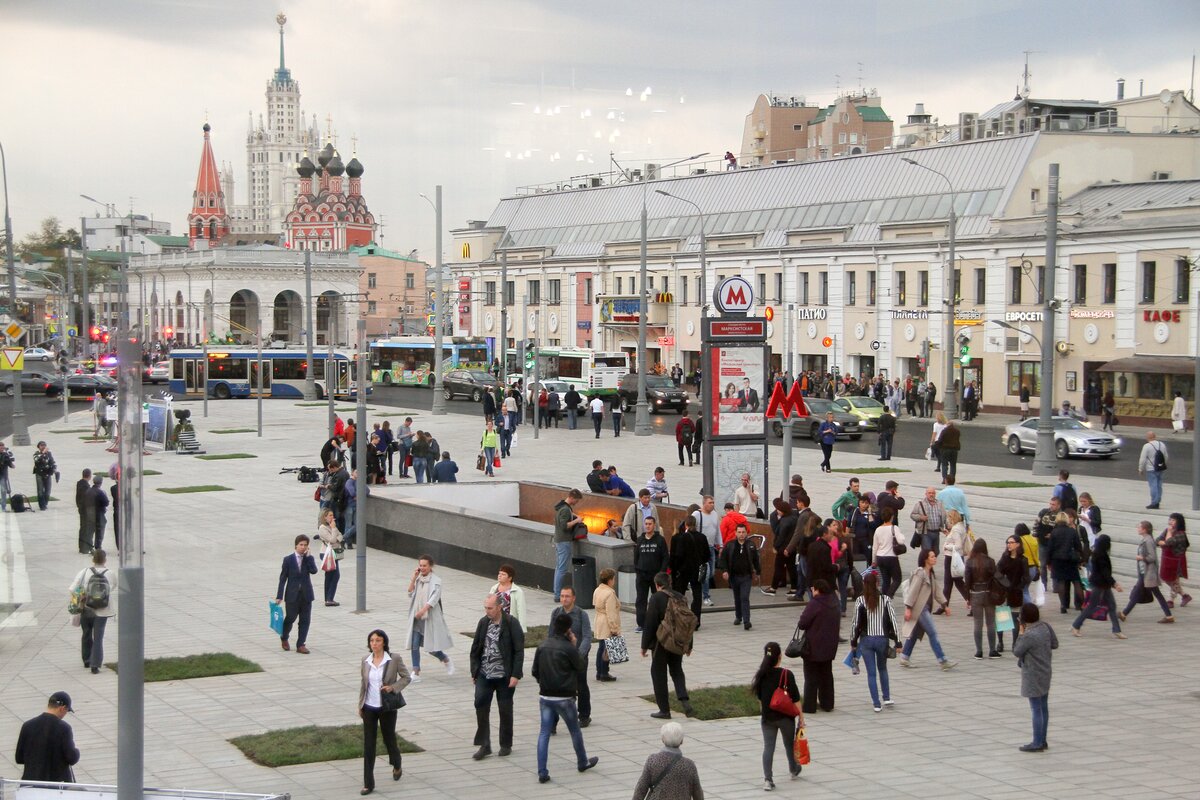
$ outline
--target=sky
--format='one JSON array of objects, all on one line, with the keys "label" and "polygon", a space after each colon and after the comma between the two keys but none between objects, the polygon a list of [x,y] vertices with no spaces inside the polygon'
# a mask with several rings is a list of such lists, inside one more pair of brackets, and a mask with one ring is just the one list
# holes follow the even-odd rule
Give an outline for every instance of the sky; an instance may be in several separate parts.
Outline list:
[{"label": "sky", "polygon": [[217,160],[234,164],[235,202],[245,203],[247,115],[264,113],[266,84],[278,62],[277,12],[286,12],[286,63],[301,88],[303,110],[325,123],[328,114],[345,160],[354,147],[365,168],[363,192],[382,229],[382,246],[433,261],[434,212],[419,196],[443,184],[445,251],[450,251],[449,230],[488,217],[498,200],[524,186],[610,170],[610,155],[626,167],[739,149],[744,120],[760,93],[802,97],[826,105],[844,91],[874,89],[898,125],[919,101],[943,123],[1013,97],[1029,50],[1032,97],[1112,100],[1117,78],[1125,77],[1127,97],[1145,80],[1145,94],[1190,87],[1200,5],[1192,1],[918,0],[837,4],[774,0],[745,4],[699,0],[354,0],[3,0],[0,4],[2,107],[0,141],[5,149],[14,232],[19,239],[52,214],[71,226],[97,209],[79,194],[172,223],[173,233],[184,233],[207,119]]}]

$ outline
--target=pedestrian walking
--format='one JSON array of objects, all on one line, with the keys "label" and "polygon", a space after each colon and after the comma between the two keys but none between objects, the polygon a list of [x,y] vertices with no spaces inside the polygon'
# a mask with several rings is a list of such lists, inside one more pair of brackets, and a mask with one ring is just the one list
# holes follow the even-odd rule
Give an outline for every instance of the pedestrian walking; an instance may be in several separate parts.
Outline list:
[{"label": "pedestrian walking", "polygon": [[502,458],[510,457],[513,437],[517,423],[518,409],[514,391],[510,390],[504,402],[505,411],[499,423],[500,453]]},{"label": "pedestrian walking", "polygon": [[620,437],[623,421],[623,398],[618,394],[613,397],[610,407],[610,414],[614,431],[614,437]]},{"label": "pedestrian walking", "polygon": [[701,585],[705,575],[709,552],[707,539],[696,529],[697,519],[695,512],[700,508],[693,504],[681,526],[682,530],[677,531],[670,541],[669,563],[673,590],[682,595],[690,590],[691,596],[690,607],[697,620],[697,628],[699,628],[703,593]]},{"label": "pedestrian walking", "polygon": [[387,751],[394,781],[399,781],[402,776],[402,757],[396,739],[397,710],[404,705],[402,691],[410,684],[410,674],[401,657],[390,653],[388,636],[382,629],[375,629],[368,634],[368,653],[361,665],[361,681],[358,699],[358,714],[363,723],[364,783],[359,795],[368,795],[375,789],[374,772],[377,736],[381,734]]},{"label": "pedestrian walking", "polygon": [[318,571],[314,558],[309,552],[310,539],[307,535],[301,534],[294,539],[294,553],[283,557],[275,600],[275,604],[284,604],[285,608],[281,645],[283,650],[290,650],[289,638],[292,627],[298,620],[297,653],[309,654],[306,642],[310,626],[312,605],[315,597],[310,576]]},{"label": "pedestrian walking", "polygon": [[975,646],[975,660],[983,660],[982,641],[983,631],[986,626],[989,649],[987,658],[996,659],[1001,657],[996,645],[996,634],[995,605],[990,594],[996,574],[996,562],[988,556],[986,541],[978,538],[972,547],[970,556],[966,559],[964,581],[969,588]]},{"label": "pedestrian walking", "polygon": [[[331,509],[320,509],[318,516],[317,538],[325,545],[321,560],[321,569],[324,573],[324,600],[327,607],[340,605],[335,599],[336,591],[340,578],[340,561],[344,554],[344,541],[342,533],[337,527],[335,517]],[[333,553],[332,559],[325,555],[330,549]]]},{"label": "pedestrian walking", "polygon": [[418,566],[414,571],[407,590],[410,601],[406,646],[411,650],[412,683],[421,681],[420,650],[425,649],[445,666],[447,675],[453,675],[455,670],[452,660],[444,651],[452,649],[453,641],[446,623],[442,606],[442,580],[433,572],[434,564],[432,556],[422,554],[418,559]]},{"label": "pedestrian walking", "polygon": [[603,416],[605,404],[601,397],[597,395],[590,400],[589,407],[595,431],[595,438],[599,440],[603,421]]},{"label": "pedestrian walking", "polygon": [[608,640],[613,637],[621,637],[620,601],[615,590],[616,570],[607,567],[602,569],[598,577],[598,584],[593,594],[592,600],[595,611],[594,633],[598,643],[596,661],[596,679],[601,682],[611,682],[617,680],[611,673],[610,668],[611,664],[608,652]]},{"label": "pedestrian walking", "polygon": [[838,427],[834,419],[834,415],[831,411],[826,414],[825,419],[818,428],[817,436],[823,455],[823,459],[820,465],[823,472],[828,473],[832,472],[831,458],[838,431]]},{"label": "pedestrian walking", "polygon": [[795,531],[797,516],[790,502],[774,497],[772,504],[774,509],[769,518],[769,523],[772,530],[772,545],[774,552],[774,562],[773,575],[769,587],[764,586],[761,590],[764,594],[774,595],[779,588],[795,587],[796,583],[794,559],[789,559],[784,552]]},{"label": "pedestrian walking", "polygon": [[1111,620],[1113,638],[1122,639],[1128,638],[1121,631],[1118,609],[1113,591],[1123,591],[1113,576],[1110,554],[1111,545],[1110,536],[1101,533],[1092,549],[1089,575],[1090,595],[1086,604],[1072,624],[1073,636],[1082,637],[1081,629],[1085,621],[1092,618],[1098,608],[1104,607]]},{"label": "pedestrian walking", "polygon": [[1172,426],[1175,433],[1182,433],[1186,431],[1187,405],[1180,390],[1175,390],[1172,405],[1171,414]]},{"label": "pedestrian walking", "polygon": [[1138,526],[1139,540],[1135,556],[1138,578],[1130,594],[1129,600],[1123,612],[1118,614],[1120,621],[1124,622],[1137,603],[1149,604],[1152,598],[1157,600],[1165,615],[1158,622],[1164,624],[1169,624],[1175,621],[1170,608],[1159,587],[1160,581],[1158,563],[1158,549],[1153,537],[1153,531],[1150,521],[1141,521]]},{"label": "pedestrian walking", "polygon": [[909,667],[911,655],[917,641],[928,635],[931,648],[942,669],[949,670],[956,666],[956,662],[950,661],[942,650],[933,619],[934,605],[946,615],[950,615],[948,600],[937,579],[935,568],[937,560],[937,551],[927,550],[919,553],[918,566],[909,577],[909,586],[904,599],[905,608],[903,632],[905,639],[902,652],[898,658],[901,667]]},{"label": "pedestrian walking", "polygon": [[418,430],[413,439],[410,451],[413,472],[417,485],[426,482],[427,478],[426,473],[428,465],[429,445],[429,438],[426,432]]},{"label": "pedestrian walking", "polygon": [[[13,453],[4,443],[0,441],[0,511],[9,512],[11,490],[10,475],[10,469],[15,468],[15,457]],[[90,477],[90,471],[84,470],[88,477]],[[77,506],[79,503],[79,496],[77,491]],[[81,515],[81,532],[82,530],[82,513]]]},{"label": "pedestrian walking", "polygon": [[754,581],[761,573],[761,564],[757,548],[747,540],[748,534],[748,527],[746,523],[739,523],[736,527],[736,537],[723,548],[721,556],[721,567],[723,571],[723,577],[728,583],[733,593],[734,605],[734,626],[743,625],[745,631],[752,630],[750,602],[751,589]]},{"label": "pedestrian walking", "polygon": [[521,624],[510,616],[503,614],[499,598],[491,594],[485,597],[483,605],[484,615],[477,624],[470,653],[470,671],[474,686],[474,705],[476,713],[477,727],[474,743],[479,749],[471,756],[475,761],[491,756],[490,714],[493,697],[496,701],[499,714],[499,756],[505,757],[511,754],[513,739],[513,697],[519,682],[523,677],[524,649],[524,632]]},{"label": "pedestrian walking", "polygon": [[586,613],[577,605],[575,591],[572,586],[563,586],[560,598],[561,604],[552,610],[550,618],[550,626],[553,630],[556,620],[561,616],[568,616],[571,622],[569,638],[580,653],[584,669],[577,674],[578,685],[574,694],[577,700],[578,721],[581,727],[589,727],[591,718],[590,688],[587,683],[587,672],[586,667],[593,638],[591,622]]},{"label": "pedestrian walking", "polygon": [[655,700],[659,709],[650,716],[659,719],[671,719],[671,714],[668,699],[667,678],[668,672],[674,685],[676,696],[686,716],[692,716],[693,709],[690,703],[682,661],[685,655],[690,656],[694,642],[695,618],[681,596],[669,588],[669,576],[663,571],[653,576],[656,591],[647,604],[641,643],[641,653],[643,658],[653,652],[650,671]]},{"label": "pedestrian walking", "polygon": [[38,507],[42,511],[47,510],[51,492],[52,481],[56,481],[60,477],[55,460],[45,441],[38,441],[37,450],[33,457],[32,473],[35,477]]},{"label": "pedestrian walking", "polygon": [[576,389],[574,385],[570,385],[562,400],[566,414],[568,430],[577,430],[579,408],[583,401],[581,396]]},{"label": "pedestrian walking", "polygon": [[395,438],[400,467],[400,478],[410,478],[409,465],[409,457],[414,439],[414,434],[411,427],[413,421],[411,417],[406,417],[403,424],[397,427]]},{"label": "pedestrian walking", "polygon": [[[75,497],[79,519],[78,546],[80,554],[89,554],[92,550],[92,536],[89,509],[88,495],[91,485],[92,470],[83,468],[80,480],[76,484]],[[6,494],[4,504],[6,511],[8,503]],[[2,452],[8,454],[11,460],[11,454],[6,451]]]},{"label": "pedestrian walking", "polygon": [[1048,560],[1060,602],[1060,613],[1066,614],[1070,605],[1070,594],[1072,585],[1076,587],[1075,609],[1082,609],[1084,591],[1079,574],[1079,565],[1085,562],[1082,547],[1081,532],[1076,524],[1073,510],[1058,513],[1048,543]]},{"label": "pedestrian walking", "polygon": [[896,429],[896,420],[895,411],[890,407],[885,407],[878,420],[878,439],[880,456],[877,460],[884,461],[891,460],[892,456],[893,442]]},{"label": "pedestrian walking", "polygon": [[902,581],[899,557],[896,553],[896,546],[904,547],[903,536],[898,526],[894,524],[895,512],[893,508],[885,506],[880,509],[880,523],[872,535],[870,555],[870,563],[879,571],[882,594],[892,597]]},{"label": "pedestrian walking", "polygon": [[810,649],[808,656],[802,655],[804,676],[803,713],[815,713],[819,703],[822,710],[830,712],[834,709],[835,695],[832,665],[839,645],[841,612],[838,599],[829,583],[823,578],[812,583],[813,599],[806,607],[798,623],[801,630],[806,631]]},{"label": "pedestrian walking", "polygon": [[70,592],[81,599],[80,605],[81,655],[85,668],[90,668],[92,674],[98,674],[104,662],[103,640],[108,620],[116,615],[117,589],[116,574],[106,566],[106,553],[103,549],[97,548],[92,551],[92,564],[79,572],[71,585]]},{"label": "pedestrian walking", "polygon": [[1193,598],[1182,589],[1181,580],[1188,578],[1186,552],[1190,546],[1186,531],[1186,523],[1182,514],[1172,513],[1169,517],[1167,527],[1155,542],[1161,550],[1160,563],[1160,582],[1171,589],[1168,605],[1174,609],[1176,597],[1181,599],[1180,608],[1189,604]]},{"label": "pedestrian walking", "polygon": [[920,549],[933,550],[938,549],[941,535],[948,531],[945,508],[938,498],[938,490],[931,485],[926,489],[923,499],[917,502],[909,516],[915,523],[914,538],[919,538],[918,545]]},{"label": "pedestrian walking", "polygon": [[[1020,532],[1015,530],[1006,540],[1004,550],[997,562],[996,577],[999,584],[1004,590],[1003,604],[1008,606],[1012,622],[1012,642],[1015,643],[1019,635],[1017,626],[1021,606],[1028,601],[1028,587],[1033,579],[1029,569]],[[1004,632],[997,623],[997,652],[1004,653]],[[1110,610],[1115,619],[1116,607]]]},{"label": "pedestrian walking", "polygon": [[1023,752],[1039,752],[1047,749],[1048,709],[1048,698],[1052,674],[1052,651],[1058,648],[1057,636],[1051,627],[1041,620],[1038,607],[1030,602],[1022,606],[1020,636],[1012,649],[1021,670],[1021,694],[1028,699],[1031,708],[1033,735],[1031,742],[1018,748]]},{"label": "pedestrian walking", "polygon": [[942,472],[943,483],[947,482],[948,478],[956,476],[957,462],[961,446],[961,431],[953,421],[948,421],[942,430],[938,439],[938,449]]},{"label": "pedestrian walking", "polygon": [[582,493],[576,489],[570,489],[565,498],[555,505],[555,525],[553,539],[556,554],[553,586],[554,602],[559,602],[561,589],[566,578],[567,571],[570,567],[571,557],[575,534],[578,526],[583,524],[582,520],[574,511],[574,507],[582,498]]},{"label": "pedestrian walking", "polygon": [[103,487],[103,475],[92,475],[92,485],[85,495],[84,502],[87,533],[91,549],[98,549],[103,547],[103,541],[107,523],[107,513],[110,503],[109,498]]},{"label": "pedestrian walking", "polygon": [[492,586],[488,593],[494,594],[498,597],[503,612],[513,617],[524,627],[527,620],[525,599],[523,589],[515,583],[515,567],[510,564],[502,564],[498,570],[497,583]]},{"label": "pedestrian walking", "polygon": [[852,651],[858,653],[867,671],[868,688],[874,711],[878,713],[885,707],[892,707],[895,702],[891,699],[887,661],[894,653],[888,652],[899,647],[899,631],[890,597],[879,590],[879,574],[870,571],[863,579],[863,593],[856,602],[853,630],[850,646]]},{"label": "pedestrian walking", "polygon": [[1028,383],[1022,382],[1019,393],[1019,400],[1021,415],[1020,420],[1025,422],[1028,418],[1030,407],[1030,399],[1031,393]]},{"label": "pedestrian walking", "polygon": [[67,713],[74,713],[70,696],[65,692],[59,691],[50,695],[45,712],[23,723],[18,736],[13,762],[23,767],[21,780],[61,783],[74,783],[72,767],[80,760],[80,753],[74,743],[72,727],[64,721]]},{"label": "pedestrian walking", "polygon": [[689,468],[693,464],[692,447],[695,436],[695,423],[685,414],[677,423],[675,429],[675,437],[677,444],[679,463],[680,467],[684,465],[685,452]]},{"label": "pedestrian walking", "polygon": [[637,632],[642,632],[645,625],[648,605],[648,596],[656,590],[655,578],[657,574],[665,572],[669,564],[669,552],[665,539],[658,531],[656,516],[647,516],[642,519],[643,532],[635,542],[634,562],[636,582],[635,615]]},{"label": "pedestrian walking", "polygon": [[782,739],[790,776],[793,781],[800,776],[802,766],[796,762],[793,745],[798,716],[773,708],[776,691],[783,690],[794,705],[801,697],[793,672],[781,666],[781,649],[778,642],[771,641],[765,645],[763,659],[750,685],[750,690],[760,700],[760,726],[763,737],[762,763],[764,779],[764,791],[771,791],[776,788],[773,779],[773,763],[777,740]]},{"label": "pedestrian walking", "polygon": [[500,446],[500,437],[495,428],[493,420],[489,418],[485,423],[485,430],[481,438],[480,446],[484,459],[484,467],[485,475],[489,477],[494,477],[494,463],[496,456],[497,450]]},{"label": "pedestrian walking", "polygon": [[[947,523],[951,528],[942,546],[944,581],[942,590],[945,601],[944,605],[948,606],[951,595],[951,587],[956,588],[966,601],[970,610],[971,596],[965,580],[965,562],[970,550],[968,535],[968,528],[960,513],[955,509],[948,509],[947,514]],[[964,573],[956,575],[955,560],[962,560]]]},{"label": "pedestrian walking", "polygon": [[702,448],[704,437],[703,418],[699,411],[696,413],[694,425],[695,429],[691,450],[695,465],[701,465]]},{"label": "pedestrian walking", "polygon": [[[587,755],[581,728],[586,726],[576,706],[575,697],[581,679],[586,681],[587,665],[586,658],[580,652],[577,636],[572,630],[573,618],[568,612],[552,616],[548,638],[535,651],[531,673],[539,686],[540,727],[537,748],[537,767],[539,783],[549,783],[548,752],[551,733],[561,718],[568,729],[576,755],[578,772],[583,772],[595,767],[599,759]],[[576,608],[583,620],[586,626],[586,616]],[[568,586],[565,590],[574,595]]]},{"label": "pedestrian walking", "polygon": [[679,723],[667,722],[661,728],[660,737],[664,747],[647,758],[633,793],[634,800],[644,800],[649,797],[658,800],[704,800],[704,794],[695,763],[690,759],[683,756],[680,748],[684,740],[684,729]]},{"label": "pedestrian walking", "polygon": [[1141,449],[1138,465],[1138,473],[1144,475],[1149,488],[1150,502],[1145,508],[1150,509],[1158,509],[1161,501],[1162,493],[1163,473],[1167,470],[1169,463],[1169,457],[1166,445],[1157,440],[1156,434],[1152,431],[1148,431],[1146,435],[1146,443]]},{"label": "pedestrian walking", "polygon": [[390,425],[390,420],[384,420],[381,427],[380,434],[381,440],[386,454],[387,472],[387,476],[390,477],[394,474],[394,457],[398,449],[396,442],[395,437]]},{"label": "pedestrian walking", "polygon": [[715,510],[715,498],[710,495],[703,495],[700,509],[695,514],[697,521],[697,528],[708,542],[709,556],[702,582],[703,603],[707,606],[713,605],[710,593],[710,585],[715,576],[717,554],[722,544],[720,529],[720,517]]},{"label": "pedestrian walking", "polygon": [[942,433],[948,425],[948,421],[943,411],[938,411],[935,415],[935,421],[932,427],[932,431],[929,446],[929,452],[930,456],[935,462],[935,466],[934,471],[943,474],[943,464],[940,445],[940,437]]}]

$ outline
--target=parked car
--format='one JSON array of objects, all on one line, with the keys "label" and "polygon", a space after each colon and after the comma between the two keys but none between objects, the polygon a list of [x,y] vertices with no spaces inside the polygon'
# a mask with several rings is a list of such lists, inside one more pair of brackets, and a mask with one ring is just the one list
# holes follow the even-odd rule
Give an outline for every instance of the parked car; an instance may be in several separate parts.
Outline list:
[{"label": "parked car", "polygon": [[29,347],[24,349],[24,358],[28,361],[41,361],[48,362],[54,359],[54,353],[41,347]]},{"label": "parked car", "polygon": [[153,384],[164,383],[169,380],[171,361],[157,361],[149,368],[145,378],[148,382]]},{"label": "parked car", "polygon": [[[76,374],[67,376],[65,380],[66,389],[69,399],[91,399],[98,394],[103,395],[116,394],[118,385],[116,381],[105,375]],[[54,398],[61,397],[64,390],[64,379],[56,378],[46,384],[45,392],[48,397]]]},{"label": "parked car", "polygon": [[[1121,438],[1103,431],[1096,431],[1073,417],[1053,416],[1051,420],[1053,428],[1056,456],[1061,459],[1075,456],[1107,459],[1120,452],[1123,443]],[[1036,452],[1037,442],[1038,418],[1007,425],[1002,435],[1002,442],[1011,454],[1018,455],[1024,452]]]},{"label": "parked car", "polygon": [[[26,372],[21,375],[22,395],[27,396],[34,394],[43,394],[51,382],[57,378],[48,374],[36,372]],[[14,392],[13,371],[0,372],[0,392],[7,396],[12,396]]]},{"label": "parked car", "polygon": [[[823,398],[807,397],[803,399],[810,416],[797,418],[793,425],[793,437],[807,435],[814,441],[818,441],[818,430],[826,415],[831,410],[834,414],[834,421],[838,428],[838,439],[858,440],[862,438],[862,427],[857,417],[842,410],[831,401]],[[782,437],[784,432],[784,422],[776,418],[771,421],[771,432],[777,437]]]},{"label": "parked car", "polygon": [[[683,387],[676,387],[674,383],[668,376],[656,375],[646,375],[646,397],[649,408],[652,413],[673,409],[679,414],[686,414],[688,406],[688,396]],[[638,375],[633,373],[622,376],[618,389],[624,411],[633,411],[638,401]]]},{"label": "parked car", "polygon": [[878,430],[878,418],[882,415],[884,408],[883,404],[872,398],[860,396],[839,397],[832,402],[844,412],[856,417],[859,421],[860,427],[866,430]]},{"label": "parked car", "polygon": [[499,381],[489,372],[482,370],[470,370],[458,369],[446,372],[443,378],[443,397],[448,400],[458,396],[465,396],[477,403],[482,402],[484,392],[491,390],[499,386]]}]

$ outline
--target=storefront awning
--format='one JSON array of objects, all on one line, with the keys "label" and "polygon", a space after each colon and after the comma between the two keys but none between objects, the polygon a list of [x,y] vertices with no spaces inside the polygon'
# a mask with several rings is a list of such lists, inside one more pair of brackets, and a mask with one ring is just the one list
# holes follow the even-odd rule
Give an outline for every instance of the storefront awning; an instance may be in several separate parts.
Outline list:
[{"label": "storefront awning", "polygon": [[1185,375],[1192,374],[1196,368],[1194,359],[1182,356],[1135,356],[1120,358],[1106,363],[1096,370],[1102,373],[1117,373],[1121,372],[1136,373],[1156,373],[1176,375]]}]

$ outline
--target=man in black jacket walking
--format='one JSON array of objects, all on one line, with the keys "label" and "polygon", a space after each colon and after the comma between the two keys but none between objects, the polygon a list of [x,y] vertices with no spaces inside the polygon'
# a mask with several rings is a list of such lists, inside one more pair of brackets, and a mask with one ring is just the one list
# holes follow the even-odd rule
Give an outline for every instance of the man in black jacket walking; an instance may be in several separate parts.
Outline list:
[{"label": "man in black jacket walking", "polygon": [[702,602],[701,570],[706,567],[709,557],[709,550],[707,538],[696,529],[696,516],[690,516],[684,522],[684,530],[674,535],[670,543],[670,572],[674,591],[682,595],[690,588],[692,593],[691,598],[691,609],[697,620],[697,628],[699,627]]},{"label": "man in black jacket walking", "polygon": [[[692,717],[693,709],[690,703],[682,663],[683,655],[671,652],[658,641],[658,628],[665,622],[668,605],[672,598],[682,600],[680,596],[668,588],[669,577],[664,571],[653,576],[657,590],[647,605],[645,625],[642,633],[641,650],[643,659],[652,651],[651,676],[655,700],[659,710],[650,716],[657,719],[671,719],[667,686],[668,671],[675,687],[676,695],[686,715]],[[691,641],[687,648],[687,655],[691,653]]]},{"label": "man in black jacket walking", "polygon": [[74,782],[71,767],[79,762],[80,752],[74,745],[72,728],[64,719],[68,712],[73,712],[70,695],[62,691],[51,694],[45,713],[27,721],[22,725],[17,741],[14,759],[15,763],[24,766],[21,780],[56,782]]},{"label": "man in black jacket walking", "polygon": [[636,632],[642,632],[646,614],[648,596],[654,589],[654,575],[667,570],[669,562],[669,551],[664,537],[657,531],[654,518],[647,515],[643,520],[643,534],[635,542],[636,599],[635,600]]},{"label": "man in black jacket walking", "polygon": [[561,614],[552,618],[550,636],[536,650],[531,671],[539,686],[540,728],[537,749],[537,762],[539,782],[544,784],[550,780],[547,768],[548,749],[551,732],[561,717],[567,727],[576,753],[578,771],[583,772],[595,766],[599,757],[587,757],[575,701],[576,692],[581,676],[586,676],[587,662],[578,649],[577,635],[572,631],[572,617],[568,614]]},{"label": "man in black jacket walking", "polygon": [[91,542],[91,548],[94,550],[103,548],[103,540],[107,522],[107,510],[110,504],[109,499],[102,486],[103,476],[95,475],[92,479],[92,486],[85,495],[85,518],[87,522],[87,535]]},{"label": "man in black jacket walking", "polygon": [[890,407],[885,406],[878,420],[878,437],[880,453],[879,460],[884,461],[891,460],[893,441],[896,429],[896,418],[892,415]]},{"label": "man in black jacket walking", "polygon": [[499,756],[504,757],[511,753],[513,734],[513,698],[518,682],[523,676],[524,632],[519,621],[503,613],[498,596],[491,594],[484,599],[484,616],[478,621],[470,653],[470,671],[474,686],[474,703],[477,720],[477,728],[474,743],[479,749],[471,756],[477,761],[491,755],[490,716],[492,697],[496,697],[499,713]]},{"label": "man in black jacket walking", "polygon": [[83,469],[81,478],[76,485],[75,497],[79,519],[78,546],[80,554],[90,554],[92,549],[92,538],[88,521],[87,495],[91,485],[92,473],[90,469]]},{"label": "man in black jacket walking", "polygon": [[746,631],[751,630],[752,626],[750,618],[750,594],[753,581],[761,572],[758,550],[747,540],[748,530],[746,523],[738,523],[735,529],[737,535],[723,548],[720,560],[724,576],[733,591],[735,614],[734,626],[743,624]]}]

